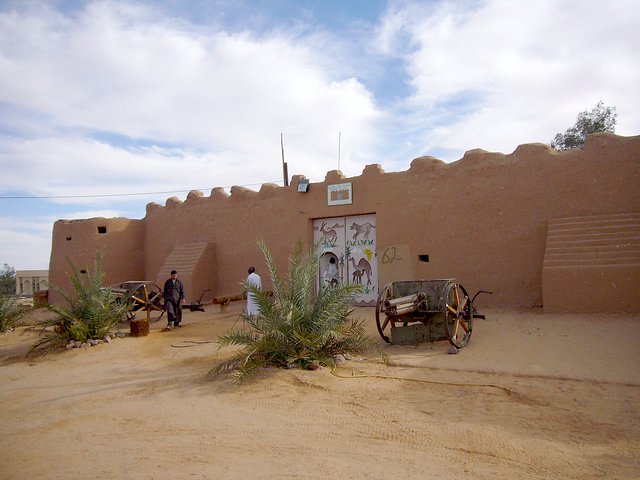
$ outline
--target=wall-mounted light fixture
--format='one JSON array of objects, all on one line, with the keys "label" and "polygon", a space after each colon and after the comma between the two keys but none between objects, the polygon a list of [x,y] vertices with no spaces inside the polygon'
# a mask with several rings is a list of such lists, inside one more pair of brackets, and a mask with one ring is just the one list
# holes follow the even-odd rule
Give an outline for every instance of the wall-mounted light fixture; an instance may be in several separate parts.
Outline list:
[{"label": "wall-mounted light fixture", "polygon": [[310,181],[307,179],[302,179],[298,180],[298,185],[297,192],[305,193],[309,191]]}]

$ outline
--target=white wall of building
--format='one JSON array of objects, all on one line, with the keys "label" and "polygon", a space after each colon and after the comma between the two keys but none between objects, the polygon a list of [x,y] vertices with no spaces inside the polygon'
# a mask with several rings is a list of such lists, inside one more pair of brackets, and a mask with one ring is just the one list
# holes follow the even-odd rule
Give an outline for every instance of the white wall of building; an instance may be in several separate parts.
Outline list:
[{"label": "white wall of building", "polygon": [[49,274],[48,270],[24,270],[20,271],[16,271],[16,295],[23,296],[33,296],[35,291],[46,290],[49,288]]}]

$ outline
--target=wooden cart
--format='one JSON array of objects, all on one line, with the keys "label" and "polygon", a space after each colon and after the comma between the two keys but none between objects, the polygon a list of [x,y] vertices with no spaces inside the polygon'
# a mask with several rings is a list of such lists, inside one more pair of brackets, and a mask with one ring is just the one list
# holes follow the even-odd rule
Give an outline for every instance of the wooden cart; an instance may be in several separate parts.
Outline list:
[{"label": "wooden cart", "polygon": [[428,341],[448,340],[455,348],[462,348],[467,344],[472,334],[474,318],[485,318],[473,307],[473,301],[478,294],[491,292],[480,291],[471,299],[465,288],[453,279],[438,279],[436,280],[399,281],[387,285],[380,291],[376,306],[376,321],[378,330],[382,338],[387,342],[395,344],[416,344]]}]

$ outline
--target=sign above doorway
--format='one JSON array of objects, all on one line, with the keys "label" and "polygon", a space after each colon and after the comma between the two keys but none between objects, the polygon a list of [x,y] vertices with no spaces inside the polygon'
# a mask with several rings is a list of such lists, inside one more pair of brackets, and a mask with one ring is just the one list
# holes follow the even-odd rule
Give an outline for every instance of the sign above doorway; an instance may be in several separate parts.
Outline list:
[{"label": "sign above doorway", "polygon": [[352,189],[352,182],[347,183],[337,184],[328,185],[327,190],[327,201],[328,206],[338,205],[353,204]]}]

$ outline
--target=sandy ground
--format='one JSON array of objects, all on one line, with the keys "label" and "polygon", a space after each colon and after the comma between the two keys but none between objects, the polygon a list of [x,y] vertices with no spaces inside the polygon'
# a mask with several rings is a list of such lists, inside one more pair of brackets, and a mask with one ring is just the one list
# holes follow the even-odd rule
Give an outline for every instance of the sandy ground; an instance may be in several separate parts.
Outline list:
[{"label": "sandy ground", "polygon": [[[457,355],[448,355],[446,341],[414,347],[384,346],[391,364],[385,366],[374,353],[352,360],[332,373],[327,367],[317,371],[268,369],[240,388],[226,376],[211,379],[207,374],[230,350],[216,351],[216,337],[236,323],[241,305],[236,302],[225,314],[208,305],[205,312],[186,312],[185,328],[163,333],[164,320],[152,323],[149,336],[120,338],[109,344],[25,359],[24,354],[35,338],[33,331],[21,329],[0,336],[0,426],[0,479],[276,479],[640,479],[640,315],[545,315],[536,311],[486,311],[487,320],[477,320],[471,342]],[[356,314],[366,318],[372,335],[383,344],[376,332],[373,309],[359,309]]]}]

